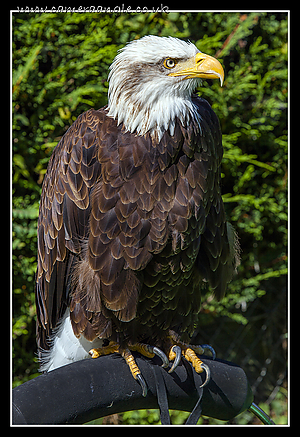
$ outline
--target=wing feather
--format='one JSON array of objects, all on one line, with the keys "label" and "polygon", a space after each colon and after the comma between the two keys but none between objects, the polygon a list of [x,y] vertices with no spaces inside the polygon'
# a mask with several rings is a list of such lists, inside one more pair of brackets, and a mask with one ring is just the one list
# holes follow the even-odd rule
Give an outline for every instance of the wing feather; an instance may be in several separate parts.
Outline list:
[{"label": "wing feather", "polygon": [[[38,258],[36,295],[37,307],[37,338],[39,347],[46,349],[49,347],[47,340],[60,319],[69,303],[70,283],[69,278],[74,267],[74,255],[80,252],[80,240],[85,237],[89,213],[89,198],[90,184],[85,181],[95,179],[95,173],[99,177],[100,165],[93,160],[97,153],[97,142],[95,142],[96,128],[100,122],[101,116],[97,111],[89,111],[80,116],[63,137],[55,149],[50,159],[43,184],[38,225]],[[88,154],[83,154],[84,145],[90,148]],[[82,160],[89,161],[88,171]],[[94,127],[88,128],[89,123]]]}]

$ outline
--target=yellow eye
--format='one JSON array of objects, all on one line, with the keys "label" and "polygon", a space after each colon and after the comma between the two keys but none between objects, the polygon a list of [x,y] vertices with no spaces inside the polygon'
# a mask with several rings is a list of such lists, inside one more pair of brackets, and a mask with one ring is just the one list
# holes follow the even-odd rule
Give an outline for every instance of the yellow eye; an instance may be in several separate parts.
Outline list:
[{"label": "yellow eye", "polygon": [[170,58],[166,58],[164,61],[163,65],[167,68],[170,69],[174,68],[177,63],[178,62],[174,59]]}]

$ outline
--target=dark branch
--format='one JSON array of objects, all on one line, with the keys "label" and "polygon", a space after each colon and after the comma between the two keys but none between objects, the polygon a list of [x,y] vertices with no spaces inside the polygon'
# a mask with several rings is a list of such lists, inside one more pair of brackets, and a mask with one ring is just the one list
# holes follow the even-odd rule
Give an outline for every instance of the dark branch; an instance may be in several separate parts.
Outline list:
[{"label": "dark branch", "polygon": [[[137,363],[146,381],[148,388],[148,393],[146,397],[142,397],[142,391],[140,385],[132,378],[129,369],[124,360],[115,355],[111,355],[92,360],[85,360],[62,367],[47,374],[42,375],[17,387],[13,391],[13,424],[81,424],[97,418],[120,412],[146,408],[158,408],[156,382],[155,373],[160,372],[165,384],[169,404],[169,408],[186,411],[192,411],[198,399],[197,389],[203,382],[204,374],[197,374],[184,359],[173,373],[169,374],[167,370],[160,367],[161,362],[158,357],[151,360],[136,355]],[[213,360],[200,357],[211,369],[211,380],[203,390],[202,407],[202,415],[213,417],[223,420],[229,420],[248,408],[252,402],[252,393],[245,372],[235,364],[219,360]]]}]

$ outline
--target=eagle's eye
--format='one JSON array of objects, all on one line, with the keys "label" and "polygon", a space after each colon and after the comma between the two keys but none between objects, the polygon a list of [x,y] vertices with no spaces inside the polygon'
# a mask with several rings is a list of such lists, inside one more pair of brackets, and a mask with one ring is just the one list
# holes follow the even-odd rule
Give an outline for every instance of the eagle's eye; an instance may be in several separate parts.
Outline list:
[{"label": "eagle's eye", "polygon": [[164,67],[169,68],[167,69],[171,69],[174,68],[177,63],[178,62],[174,59],[170,58],[166,58],[163,63]]}]

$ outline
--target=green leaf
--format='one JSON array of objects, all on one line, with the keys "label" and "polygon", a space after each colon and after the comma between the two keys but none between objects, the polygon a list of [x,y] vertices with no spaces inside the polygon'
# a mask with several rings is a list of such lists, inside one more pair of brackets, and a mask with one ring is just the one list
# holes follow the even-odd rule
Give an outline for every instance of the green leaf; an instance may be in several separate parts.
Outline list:
[{"label": "green leaf", "polygon": [[22,80],[26,79],[32,67],[36,60],[38,55],[42,48],[42,44],[40,44],[36,47],[33,47],[29,54],[25,59],[25,64],[21,65],[14,71],[12,79],[13,89],[13,94],[18,93],[20,84]]}]

